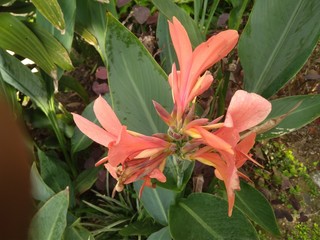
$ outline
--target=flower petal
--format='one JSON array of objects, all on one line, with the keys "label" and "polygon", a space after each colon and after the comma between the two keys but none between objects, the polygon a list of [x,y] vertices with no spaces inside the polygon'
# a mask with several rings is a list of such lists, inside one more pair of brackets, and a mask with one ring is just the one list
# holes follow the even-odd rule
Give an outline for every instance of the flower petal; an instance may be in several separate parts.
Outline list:
[{"label": "flower petal", "polygon": [[223,58],[234,48],[238,40],[239,35],[238,35],[237,31],[233,30],[227,30],[221,32],[218,34],[213,36],[205,42],[199,45],[194,51],[192,57],[192,65],[190,71],[187,90],[188,91],[191,89],[197,79],[204,71]]},{"label": "flower petal", "polygon": [[[169,28],[170,34],[172,41],[178,60],[181,74],[183,75],[181,79],[188,79],[186,78],[189,77],[184,75],[188,74],[191,63],[192,49],[191,43],[187,33],[185,29],[181,23],[174,16],[172,22],[169,21]],[[187,83],[185,82],[181,84],[185,85]],[[184,89],[185,87],[181,88]]]},{"label": "flower petal", "polygon": [[227,152],[231,154],[235,154],[234,153],[230,144],[229,144],[225,141],[219,137],[212,133],[211,133],[204,129],[200,127],[195,126],[194,128],[199,132],[205,142],[212,147],[217,150],[221,150]]},{"label": "flower petal", "polygon": [[234,95],[231,100],[230,104],[227,111],[225,122],[224,122],[226,127],[232,127],[236,128],[240,132],[241,132],[255,126],[261,122],[267,117],[271,110],[271,103],[264,98],[254,93],[249,93],[242,90],[238,90]]},{"label": "flower petal", "polygon": [[113,135],[118,136],[121,130],[122,125],[114,112],[110,106],[104,98],[100,95],[95,101],[93,107],[94,112],[99,122],[102,126],[102,127]]},{"label": "flower petal", "polygon": [[80,115],[73,113],[72,113],[74,121],[81,132],[85,134],[87,136],[94,141],[106,147],[108,147],[108,146],[110,142],[115,140],[115,137],[103,129]]}]

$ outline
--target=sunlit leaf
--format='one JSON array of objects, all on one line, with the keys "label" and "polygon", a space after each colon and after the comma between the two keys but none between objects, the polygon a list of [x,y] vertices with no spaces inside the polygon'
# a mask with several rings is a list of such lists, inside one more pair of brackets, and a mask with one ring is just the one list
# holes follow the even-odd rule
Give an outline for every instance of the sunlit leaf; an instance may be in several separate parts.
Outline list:
[{"label": "sunlit leaf", "polygon": [[65,25],[64,16],[59,4],[57,0],[47,0],[45,1],[41,0],[32,0],[32,2],[36,7],[39,12],[50,22],[58,29],[63,33],[65,32]]}]

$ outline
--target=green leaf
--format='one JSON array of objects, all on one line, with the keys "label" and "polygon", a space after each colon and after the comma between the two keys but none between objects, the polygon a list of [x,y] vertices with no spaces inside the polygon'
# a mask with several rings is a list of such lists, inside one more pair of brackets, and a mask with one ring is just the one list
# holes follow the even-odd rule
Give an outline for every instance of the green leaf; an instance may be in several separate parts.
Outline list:
[{"label": "green leaf", "polygon": [[[85,40],[94,45],[101,55],[102,59],[106,62],[105,45],[106,23],[106,13],[108,8],[108,4],[96,1],[88,0],[77,0],[76,27],[76,32],[83,37]],[[95,38],[94,40],[93,35]]]},{"label": "green leaf", "polygon": [[186,199],[182,199],[170,208],[169,217],[169,225],[172,236],[175,240],[192,239],[202,240],[207,239],[258,239],[257,233],[252,225],[241,212],[236,207],[233,211],[232,217],[228,217],[228,203],[224,200],[210,194],[202,193],[195,193],[197,194],[192,194]]},{"label": "green leaf", "polygon": [[120,230],[119,232],[121,236],[136,236],[140,235],[147,236],[153,233],[154,232],[159,230],[162,226],[154,221],[153,219],[149,217],[150,218],[146,218],[141,221],[138,220],[138,221],[131,223],[127,226]]},{"label": "green leaf", "polygon": [[272,207],[262,194],[257,190],[253,187],[246,183],[242,181],[240,182],[241,190],[236,192],[236,196],[235,205],[241,210],[243,214],[247,215],[251,220],[255,222],[266,230],[275,235],[279,236],[280,234]]},{"label": "green leaf", "polygon": [[172,102],[170,89],[166,75],[150,54],[136,37],[118,21],[108,13],[106,44],[108,64],[108,72],[112,103],[115,110],[122,124],[127,125],[129,129],[145,134],[151,134],[166,131],[167,127],[157,115],[153,105],[152,100],[159,102],[165,108],[171,110]]},{"label": "green leaf", "polygon": [[48,200],[38,211],[34,216],[31,223],[30,228],[30,239],[35,240],[45,239],[48,240],[60,240],[67,225],[66,221],[67,211],[69,203],[69,193],[68,188],[58,193]]},{"label": "green leaf", "polygon": [[319,38],[320,30],[319,18],[320,6],[320,1],[316,0],[273,0],[263,1],[256,1],[248,22],[242,35],[239,42],[239,55],[244,71],[244,80],[245,90],[257,93],[267,98],[274,94],[298,72],[312,52]]},{"label": "green leaf", "polygon": [[233,7],[230,13],[230,15],[228,21],[228,25],[230,29],[233,29],[238,30],[240,25],[242,21],[242,17],[247,5],[249,1],[250,0],[232,0],[230,1]]},{"label": "green leaf", "polygon": [[48,98],[45,86],[43,80],[38,77],[32,73],[31,73],[30,69],[25,66],[17,59],[6,52],[0,49],[0,74],[5,82],[12,86],[27,96],[29,96],[34,103],[45,113],[48,113],[49,106],[48,105]]},{"label": "green leaf", "polygon": [[272,110],[265,121],[270,119],[275,118],[287,113],[297,105],[301,102],[301,104],[279,124],[272,129],[262,134],[258,135],[258,140],[271,138],[278,137],[296,130],[302,127],[316,119],[320,116],[320,95],[299,95],[273,100],[271,101],[272,105]]},{"label": "green leaf", "polygon": [[90,232],[90,231],[83,227],[79,222],[80,221],[76,221],[75,223],[70,226],[67,227],[64,232],[62,240],[94,240],[94,238]]},{"label": "green leaf", "polygon": [[[91,145],[93,141],[90,139],[85,135],[77,128],[76,128],[73,135],[71,139],[71,150],[73,154],[80,151],[85,149]],[[97,119],[93,111],[93,105],[94,101],[93,101],[85,108],[82,114],[83,117],[89,120],[94,123],[99,124]],[[103,97],[110,105],[111,99],[110,101],[110,96],[109,94],[105,94]]]},{"label": "green leaf", "polygon": [[45,48],[41,42],[33,32],[20,21],[15,17],[7,13],[0,13],[0,47],[4,49],[13,51],[16,53],[32,60],[42,68],[45,72],[54,77],[56,74],[56,67]]},{"label": "green leaf", "polygon": [[47,200],[55,194],[53,190],[48,187],[41,177],[37,169],[35,162],[32,165],[30,175],[30,179],[32,187],[32,190],[31,188],[33,198],[40,201],[44,201],[43,202]]},{"label": "green leaf", "polygon": [[63,13],[57,0],[45,0],[47,1],[39,0],[32,0],[32,2],[40,13],[53,25],[63,33],[65,32],[65,22]]},{"label": "green leaf", "polygon": [[[154,188],[145,187],[142,193],[142,195],[140,200],[142,201],[143,205],[149,214],[154,220],[163,225],[167,225],[168,223],[168,213],[170,205],[174,203],[176,195],[174,192],[157,186],[158,187]],[[139,181],[134,183],[134,187],[136,192],[139,192],[140,189],[143,181]]]},{"label": "green leaf", "polygon": [[78,175],[75,181],[75,190],[77,194],[81,194],[90,189],[96,181],[98,177],[98,172],[104,168],[101,166],[98,167],[93,167],[85,170]]},{"label": "green leaf", "polygon": [[172,239],[170,233],[169,227],[167,227],[169,226],[165,227],[156,232],[155,232],[149,236],[147,240],[170,240]]},{"label": "green leaf", "polygon": [[32,31],[39,39],[42,43],[51,57],[53,62],[63,69],[66,70],[73,70],[73,66],[67,50],[64,47],[52,34],[40,26],[36,24],[28,24],[28,26]]},{"label": "green leaf", "polygon": [[89,96],[87,92],[83,86],[79,83],[79,81],[72,77],[68,76],[62,76],[60,80],[59,81],[59,89],[63,89],[67,88],[72,90],[76,92],[86,103],[89,103]]},{"label": "green leaf", "polygon": [[12,0],[0,0],[0,5],[6,4],[7,3],[11,1]]},{"label": "green leaf", "polygon": [[54,27],[42,14],[38,13],[37,16],[37,24],[41,25],[41,26],[49,32],[58,39],[68,52],[72,51],[71,50],[74,34],[76,7],[76,0],[67,0],[69,1],[62,0],[58,0],[58,2],[63,13],[63,17],[66,24],[65,28],[65,32],[63,33],[55,28]]},{"label": "green leaf", "polygon": [[40,166],[41,175],[46,184],[53,190],[56,192],[58,192],[62,190],[71,185],[71,179],[67,171],[66,171],[64,166],[62,166],[63,162],[59,163],[60,160],[52,157],[50,157],[40,150],[38,150],[38,155]]},{"label": "green leaf", "polygon": [[180,21],[185,28],[187,32],[193,47],[195,47],[202,43],[205,39],[205,35],[201,33],[197,25],[191,17],[181,8],[176,5],[173,1],[153,0],[152,1],[153,3],[158,9],[168,20],[172,20],[174,16]]},{"label": "green leaf", "polygon": [[172,64],[175,63],[177,64],[177,69],[179,69],[179,67],[176,54],[174,49],[173,46],[169,32],[168,24],[167,20],[164,16],[164,15],[160,13],[158,19],[157,28],[156,33],[158,41],[158,45],[161,50],[160,54],[161,60],[161,64],[163,68],[167,74],[171,73],[172,69]]}]

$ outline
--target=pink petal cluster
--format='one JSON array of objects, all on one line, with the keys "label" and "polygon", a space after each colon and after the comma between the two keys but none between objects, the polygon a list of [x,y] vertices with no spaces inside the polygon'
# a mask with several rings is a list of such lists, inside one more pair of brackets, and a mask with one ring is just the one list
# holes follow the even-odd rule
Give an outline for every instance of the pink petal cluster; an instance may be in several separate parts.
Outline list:
[{"label": "pink petal cluster", "polygon": [[101,96],[94,102],[94,112],[102,127],[98,126],[77,114],[73,114],[75,123],[82,132],[96,142],[108,148],[108,156],[101,160],[96,165],[103,164],[118,182],[115,188],[116,191],[121,191],[125,185],[140,179],[145,181],[140,191],[140,195],[144,186],[155,187],[150,179],[155,179],[161,182],[165,182],[166,178],[163,171],[168,156],[174,154],[189,160],[196,160],[213,167],[216,177],[224,182],[227,193],[229,205],[228,213],[231,217],[235,199],[235,190],[240,190],[239,177],[248,178],[237,170],[248,160],[258,164],[248,153],[255,143],[255,132],[241,139],[242,133],[262,122],[271,111],[271,104],[259,95],[241,90],[236,91],[232,98],[228,109],[226,113],[224,122],[220,122],[222,117],[212,121],[205,118],[196,118],[194,111],[194,102],[197,97],[209,88],[213,81],[213,77],[207,69],[227,55],[236,45],[238,38],[238,33],[233,30],[224,31],[210,38],[193,50],[187,32],[179,21],[174,17],[172,22],[169,22],[169,30],[179,63],[179,71],[173,63],[172,71],[168,78],[172,91],[174,107],[170,114],[158,103],[154,101],[154,106],[159,115],[169,127],[168,134],[156,134],[152,136],[147,136],[128,130],[121,123],[107,102]]},{"label": "pink petal cluster", "polygon": [[77,114],[73,113],[73,117],[76,124],[79,129],[92,140],[108,148],[108,156],[100,160],[96,165],[104,164],[113,177],[118,180],[115,190],[122,191],[124,184],[128,184],[140,179],[144,179],[142,190],[145,185],[152,187],[151,178],[154,178],[161,182],[165,182],[166,178],[162,172],[166,158],[170,153],[172,144],[160,138],[151,136],[147,136],[130,131],[127,130],[126,126],[123,126],[110,106],[100,95],[95,101],[93,107],[94,112],[98,120],[102,127],[97,125]]}]

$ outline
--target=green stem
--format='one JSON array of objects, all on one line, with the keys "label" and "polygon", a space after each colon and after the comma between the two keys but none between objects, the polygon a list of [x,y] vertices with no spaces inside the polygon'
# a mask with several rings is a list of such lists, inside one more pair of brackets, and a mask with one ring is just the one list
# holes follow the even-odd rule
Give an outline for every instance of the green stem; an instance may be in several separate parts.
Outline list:
[{"label": "green stem", "polygon": [[220,1],[221,0],[214,0],[213,5],[212,3],[208,19],[207,20],[205,29],[204,34],[207,35],[209,27],[210,27],[210,24],[212,20],[213,16]]},{"label": "green stem", "polygon": [[75,177],[77,174],[77,172],[75,167],[68,153],[66,143],[67,143],[66,139],[64,135],[61,131],[59,127],[59,125],[56,116],[53,96],[49,101],[49,111],[47,112],[47,116],[51,123],[52,128],[57,138],[61,149],[65,159],[67,163],[68,164],[72,174]]},{"label": "green stem", "polygon": [[177,186],[179,190],[182,185],[183,177],[183,172],[180,170],[182,170],[181,167],[180,160],[177,159],[175,155],[172,156],[172,157],[176,172],[177,176]]}]

